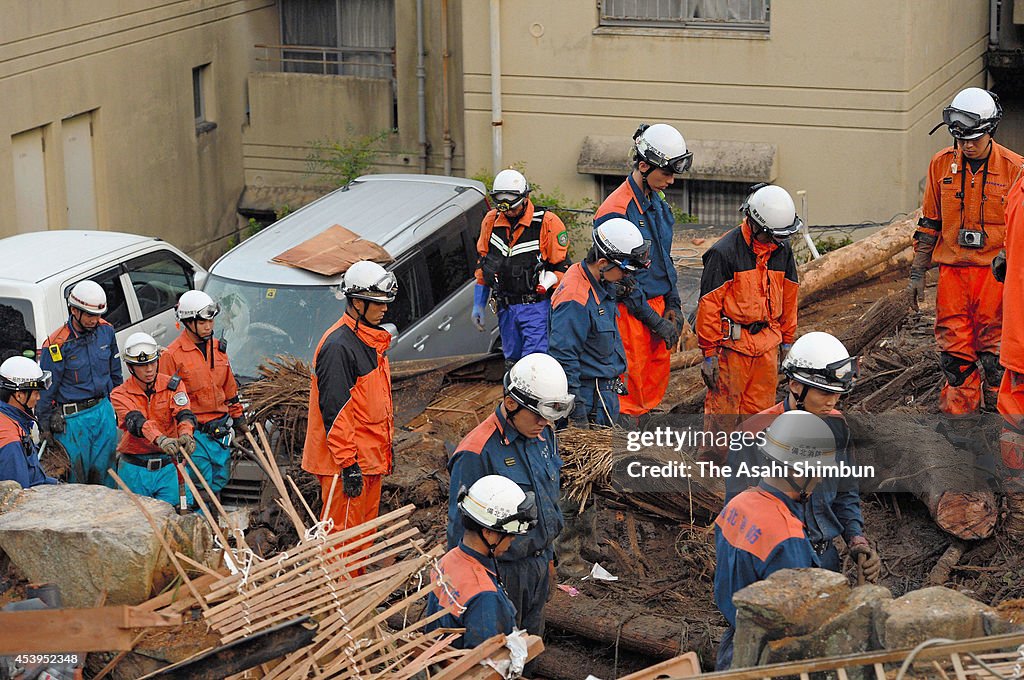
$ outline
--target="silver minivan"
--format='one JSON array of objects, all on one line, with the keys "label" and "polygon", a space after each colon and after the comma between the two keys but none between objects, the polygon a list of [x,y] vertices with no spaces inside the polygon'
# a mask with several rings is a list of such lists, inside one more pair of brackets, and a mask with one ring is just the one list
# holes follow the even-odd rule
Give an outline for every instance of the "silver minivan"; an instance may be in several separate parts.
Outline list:
[{"label": "silver minivan", "polygon": [[217,321],[218,334],[223,334],[236,376],[245,381],[257,377],[259,363],[280,353],[310,360],[322,334],[344,313],[345,301],[340,286],[343,276],[325,276],[303,269],[271,262],[273,258],[338,224],[386,249],[395,261],[385,266],[399,278],[399,293],[383,321],[397,325],[399,334],[389,353],[392,360],[421,359],[492,351],[499,344],[495,317],[489,314],[488,332],[478,332],[471,323],[477,234],[486,209],[485,188],[480,182],[458,178],[422,175],[371,175],[362,177],[287,216],[232,249],[213,264],[204,289],[220,304],[222,311]]}]

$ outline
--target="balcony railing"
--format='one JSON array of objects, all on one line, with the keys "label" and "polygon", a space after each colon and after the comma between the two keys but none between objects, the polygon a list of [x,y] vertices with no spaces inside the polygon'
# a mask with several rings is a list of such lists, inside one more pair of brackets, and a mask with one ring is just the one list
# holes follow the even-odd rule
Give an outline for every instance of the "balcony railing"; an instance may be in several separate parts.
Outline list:
[{"label": "balcony railing", "polygon": [[394,83],[395,77],[395,48],[359,47],[327,47],[292,45],[272,45],[256,44],[256,49],[262,51],[255,60],[272,65],[270,69],[284,72],[355,76],[386,79]]}]

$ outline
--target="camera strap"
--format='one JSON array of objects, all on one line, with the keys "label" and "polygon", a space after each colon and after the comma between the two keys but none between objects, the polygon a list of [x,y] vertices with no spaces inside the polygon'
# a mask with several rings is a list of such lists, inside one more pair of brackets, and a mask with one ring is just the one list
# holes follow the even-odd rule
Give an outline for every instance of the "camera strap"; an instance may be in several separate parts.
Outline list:
[{"label": "camera strap", "polygon": [[[982,167],[981,202],[979,214],[979,229],[984,235],[985,231],[984,210],[987,199],[985,192],[987,181],[989,161],[992,153],[990,141],[990,148],[988,156],[983,160]],[[973,176],[974,170],[970,168],[970,163],[965,162],[965,166],[961,170],[961,188],[959,193],[961,217],[961,222],[960,229],[964,231],[966,216],[965,196],[966,184],[966,175],[969,168]]]}]

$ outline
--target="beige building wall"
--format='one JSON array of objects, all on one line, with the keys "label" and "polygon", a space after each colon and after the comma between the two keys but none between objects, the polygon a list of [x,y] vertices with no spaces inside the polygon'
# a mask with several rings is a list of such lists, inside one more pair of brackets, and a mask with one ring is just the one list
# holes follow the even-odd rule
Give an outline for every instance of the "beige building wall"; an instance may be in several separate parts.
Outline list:
[{"label": "beige building wall", "polygon": [[[242,191],[241,144],[246,108],[246,75],[253,69],[256,43],[276,40],[278,13],[275,0],[90,0],[86,1],[34,0],[5,3],[0,33],[0,200],[9,218],[0,223],[0,237],[18,232],[20,226],[9,217],[16,213],[15,167],[25,159],[14,158],[12,140],[33,129],[42,128],[48,225],[52,229],[79,226],[68,222],[68,197],[81,194],[65,180],[65,120],[91,111],[96,220],[99,228],[161,236],[207,262],[236,228],[236,203]],[[205,86],[207,120],[216,123],[216,128],[199,133],[194,118],[192,68],[209,64]]]},{"label": "beige building wall", "polygon": [[[929,156],[948,142],[948,135],[926,135],[954,94],[963,86],[984,84],[983,56],[987,37],[988,2],[981,0],[822,2],[818,0],[774,0],[771,4],[771,33],[599,27],[595,0],[507,0],[501,3],[501,56],[503,127],[503,165],[524,162],[529,178],[572,197],[598,197],[594,176],[576,172],[579,155],[585,136],[620,136],[625,154],[638,121],[674,123],[687,139],[769,143],[777,146],[776,182],[792,191],[807,190],[811,222],[823,225],[885,219],[916,207]],[[464,42],[467,171],[492,171],[489,2],[466,2],[463,9]]]},{"label": "beige building wall", "polygon": [[[384,79],[285,73],[277,61],[260,62],[259,71],[249,78],[252,99],[251,122],[244,135],[244,159],[246,186],[257,189],[252,206],[279,208],[290,200],[308,200],[310,193],[266,190],[275,187],[306,187],[324,185],[327,180],[319,173],[310,173],[307,158],[313,150],[313,140],[347,140],[388,130],[393,117],[391,83]],[[424,57],[427,152],[426,165],[428,174],[441,174],[445,167],[445,105],[446,101],[451,174],[464,175],[462,52],[462,0],[424,0]],[[415,0],[395,0],[397,116],[397,130],[387,138],[372,172],[420,172],[421,166],[418,102],[417,8]],[[447,83],[443,82],[445,48],[441,27],[447,25]]]}]

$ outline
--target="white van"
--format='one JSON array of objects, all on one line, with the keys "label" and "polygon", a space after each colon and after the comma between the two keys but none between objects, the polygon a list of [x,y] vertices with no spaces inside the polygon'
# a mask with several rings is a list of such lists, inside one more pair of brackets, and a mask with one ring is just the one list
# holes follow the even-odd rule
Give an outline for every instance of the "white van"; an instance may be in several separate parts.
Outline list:
[{"label": "white van", "polygon": [[108,311],[103,318],[114,326],[120,348],[130,333],[147,332],[164,346],[176,338],[174,307],[182,292],[203,285],[207,271],[181,251],[161,239],[117,232],[76,230],[54,230],[20,234],[0,240],[0,251],[4,263],[0,271],[0,357],[40,349],[45,338],[66,322],[68,315],[66,297],[72,286],[82,280],[91,279],[102,286],[107,295]]},{"label": "white van", "polygon": [[488,332],[479,333],[471,323],[477,236],[486,211],[485,188],[480,182],[452,177],[417,175],[366,175],[281,219],[225,254],[212,265],[205,289],[222,306],[216,332],[226,338],[234,372],[242,382],[256,378],[258,364],[280,353],[310,361],[322,334],[342,315],[346,302],[339,288],[344,275],[326,276],[299,268],[275,263],[270,260],[337,224],[383,247],[395,260],[386,267],[397,275],[400,289],[383,322],[396,324],[399,334],[389,353],[392,361],[487,352],[497,347],[497,321],[491,314]]}]

